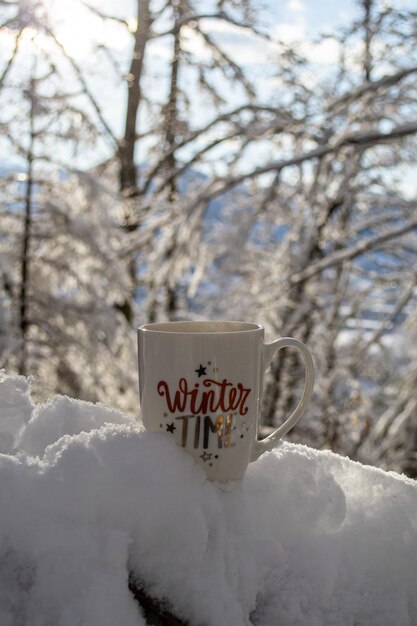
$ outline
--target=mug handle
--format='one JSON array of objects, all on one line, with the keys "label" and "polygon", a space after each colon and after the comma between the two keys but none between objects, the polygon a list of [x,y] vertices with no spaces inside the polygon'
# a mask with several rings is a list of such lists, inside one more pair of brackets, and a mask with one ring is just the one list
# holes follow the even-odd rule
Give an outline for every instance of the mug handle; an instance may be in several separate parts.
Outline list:
[{"label": "mug handle", "polygon": [[300,341],[289,337],[285,337],[269,343],[264,343],[262,350],[264,369],[268,367],[271,360],[275,353],[279,350],[286,347],[295,347],[301,354],[304,361],[306,376],[304,388],[300,402],[292,413],[283,424],[276,429],[271,435],[261,441],[255,440],[252,448],[251,461],[257,460],[261,454],[274,448],[279,440],[294,426],[304,413],[308,402],[311,396],[314,384],[314,369],[313,360],[310,352],[306,346]]}]

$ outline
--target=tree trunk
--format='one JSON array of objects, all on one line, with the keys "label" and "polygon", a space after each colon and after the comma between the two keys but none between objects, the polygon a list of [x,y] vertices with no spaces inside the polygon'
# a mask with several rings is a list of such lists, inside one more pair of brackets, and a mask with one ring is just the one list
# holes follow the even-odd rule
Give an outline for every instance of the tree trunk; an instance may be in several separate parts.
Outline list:
[{"label": "tree trunk", "polygon": [[[177,163],[175,153],[175,147],[177,138],[178,126],[178,78],[181,50],[181,28],[179,24],[183,14],[182,0],[176,0],[173,5],[174,13],[174,35],[173,56],[171,67],[170,92],[166,110],[166,134],[165,138],[166,150],[168,154],[167,165],[167,172],[169,179],[169,203],[173,204],[176,202],[178,191],[178,182],[176,176]],[[177,280],[171,281],[168,278],[165,285],[165,311],[168,319],[175,319],[178,306],[177,285]],[[168,261],[173,257],[176,247],[175,237],[166,255]]]},{"label": "tree trunk", "polygon": [[[134,36],[134,46],[127,81],[128,86],[124,136],[119,147],[119,179],[120,191],[126,200],[123,227],[126,232],[131,232],[137,229],[139,225],[138,212],[138,169],[135,159],[135,152],[137,137],[137,123],[138,113],[142,97],[142,78],[145,50],[149,35],[151,23],[149,0],[137,0],[137,26]],[[120,311],[129,323],[133,324],[134,314],[134,300],[137,283],[137,275],[136,260],[133,256],[129,264],[129,274],[131,286],[129,295],[122,303],[115,303],[115,307]]]},{"label": "tree trunk", "polygon": [[36,84],[32,73],[29,91],[30,106],[29,119],[29,142],[27,154],[27,172],[25,196],[25,208],[23,228],[23,237],[20,273],[19,312],[19,326],[22,343],[18,367],[19,374],[23,375],[27,375],[28,371],[28,360],[27,347],[29,326],[28,309],[28,297],[30,277],[30,251],[32,231],[33,197],[32,199],[33,185],[33,173],[34,151],[35,132],[34,125],[36,102],[35,90]]},{"label": "tree trunk", "polygon": [[[141,83],[145,49],[149,36],[151,22],[149,4],[149,0],[137,0],[137,28],[134,34],[134,47],[127,79],[128,88],[127,97],[127,104],[124,136],[119,149],[120,167],[120,189],[128,198],[138,195],[138,179],[137,166],[135,162],[136,130],[138,112],[142,95],[142,87]],[[127,219],[127,227],[131,221]],[[131,215],[126,217],[132,219]],[[130,226],[134,227],[134,223]]]},{"label": "tree trunk", "polygon": [[[177,201],[178,193],[178,181],[176,176],[177,164],[175,153],[175,147],[177,142],[178,124],[178,80],[181,52],[181,29],[180,22],[184,12],[181,0],[175,0],[172,4],[174,15],[174,37],[171,68],[169,97],[165,108],[164,125],[165,135],[164,150],[167,155],[165,173],[169,181],[168,192],[168,203],[172,205]],[[178,307],[177,282],[171,280],[167,276],[163,287],[164,291],[163,308],[168,319],[175,319]],[[158,315],[158,303],[156,297],[152,297],[148,310],[148,322],[156,322]],[[176,241],[175,236],[165,255],[165,261],[169,262],[176,252]],[[150,291],[153,291],[154,285],[150,285]]]},{"label": "tree trunk", "polygon": [[373,35],[372,32],[371,19],[371,15],[373,0],[363,0],[364,20],[363,22],[365,34],[364,41],[364,56],[363,60],[365,80],[370,82],[371,78],[372,61],[371,50],[371,43]]}]

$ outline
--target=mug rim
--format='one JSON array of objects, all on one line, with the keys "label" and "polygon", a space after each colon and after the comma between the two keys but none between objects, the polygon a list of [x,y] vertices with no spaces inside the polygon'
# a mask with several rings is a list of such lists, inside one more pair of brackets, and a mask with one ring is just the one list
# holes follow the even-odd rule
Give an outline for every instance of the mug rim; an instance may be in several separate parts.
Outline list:
[{"label": "mug rim", "polygon": [[230,321],[203,320],[201,321],[183,321],[161,322],[149,323],[142,325],[138,328],[138,332],[155,333],[188,335],[221,334],[225,335],[228,334],[251,333],[265,330],[262,325],[252,322]]}]

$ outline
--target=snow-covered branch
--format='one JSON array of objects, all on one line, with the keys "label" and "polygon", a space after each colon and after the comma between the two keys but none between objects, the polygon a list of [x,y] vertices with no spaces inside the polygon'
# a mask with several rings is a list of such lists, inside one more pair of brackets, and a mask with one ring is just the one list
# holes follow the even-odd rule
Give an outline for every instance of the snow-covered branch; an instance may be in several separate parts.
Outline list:
[{"label": "snow-covered branch", "polygon": [[372,250],[378,249],[391,240],[399,238],[412,231],[417,230],[417,218],[404,224],[397,228],[393,228],[382,234],[375,237],[371,237],[362,241],[358,242],[355,246],[335,252],[300,272],[291,276],[289,281],[292,286],[303,282],[329,268],[340,264],[347,260],[351,260]]}]

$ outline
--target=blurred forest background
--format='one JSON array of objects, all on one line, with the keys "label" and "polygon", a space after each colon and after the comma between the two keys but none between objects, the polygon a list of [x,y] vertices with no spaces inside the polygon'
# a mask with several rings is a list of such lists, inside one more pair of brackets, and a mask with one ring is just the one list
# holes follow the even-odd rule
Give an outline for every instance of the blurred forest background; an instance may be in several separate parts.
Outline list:
[{"label": "blurred forest background", "polygon": [[[139,0],[122,3],[106,0],[0,0],[0,368],[33,376],[33,390],[40,400],[56,392],[138,413],[135,327],[148,321],[187,319],[236,319],[264,323],[268,340],[289,334],[303,340],[313,352],[317,369],[315,393],[309,412],[288,437],[318,448],[328,448],[359,460],[417,476],[417,210],[417,11],[403,2],[357,1],[351,18],[336,31],[300,40],[287,34],[255,0]],[[289,351],[275,359],[267,378],[262,418],[265,431],[281,420],[298,398],[304,375],[300,361]],[[300,0],[289,0],[295,9],[302,7]]]}]

